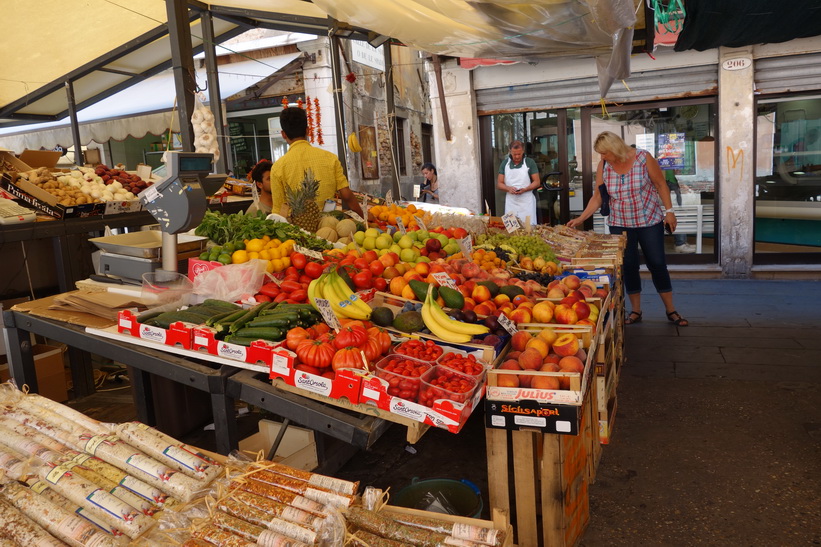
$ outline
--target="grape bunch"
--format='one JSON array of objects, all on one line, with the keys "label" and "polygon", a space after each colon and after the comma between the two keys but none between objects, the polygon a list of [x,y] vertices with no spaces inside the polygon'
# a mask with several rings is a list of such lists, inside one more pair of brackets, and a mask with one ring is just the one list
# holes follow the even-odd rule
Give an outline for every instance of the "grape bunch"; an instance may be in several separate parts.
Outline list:
[{"label": "grape bunch", "polygon": [[527,271],[520,271],[515,274],[515,277],[525,281],[530,280],[534,280],[538,282],[543,286],[545,286],[553,280],[554,276],[548,273],[543,273]]},{"label": "grape bunch", "polygon": [[510,262],[510,257],[508,251],[507,251],[503,249],[498,246],[496,246],[493,250],[497,257],[506,262]]},{"label": "grape bunch", "polygon": [[528,256],[533,259],[541,257],[548,261],[555,261],[556,258],[552,248],[540,236],[530,235],[510,235],[501,233],[490,235],[479,235],[477,239],[478,244],[488,244],[498,246],[506,244],[513,248],[518,253],[523,256]]}]

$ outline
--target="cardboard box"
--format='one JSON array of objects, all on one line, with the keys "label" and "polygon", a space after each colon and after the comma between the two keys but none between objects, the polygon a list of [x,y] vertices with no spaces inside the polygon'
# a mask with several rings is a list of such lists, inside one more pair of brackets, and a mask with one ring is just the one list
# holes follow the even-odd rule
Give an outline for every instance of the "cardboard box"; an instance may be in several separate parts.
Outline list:
[{"label": "cardboard box", "polygon": [[28,165],[19,159],[12,153],[8,151],[0,151],[0,172],[24,172],[31,169]]},{"label": "cardboard box", "polygon": [[21,153],[19,158],[21,162],[25,163],[31,169],[36,169],[41,167],[45,167],[49,169],[55,168],[59,160],[62,156],[62,152],[46,150],[30,150],[26,149]]},{"label": "cardboard box", "polygon": [[57,219],[76,217],[85,217],[96,216],[104,214],[106,207],[106,203],[93,203],[67,207],[59,204],[57,197],[22,179],[13,180],[9,173],[4,173],[0,184],[6,191],[37,209]]},{"label": "cardboard box", "polygon": [[[36,374],[39,388],[39,394],[58,402],[68,401],[68,396],[63,355],[64,347],[51,346],[43,344],[35,344],[32,349],[34,356]],[[0,367],[0,381],[5,382],[11,378],[6,356],[1,356],[2,363]]]},{"label": "cardboard box", "polygon": [[[313,430],[288,425],[275,455],[273,461],[299,469],[310,471],[319,466]],[[281,423],[262,419],[259,423],[259,432],[239,441],[239,449],[244,452],[257,453],[261,451],[266,457],[282,426]]]}]

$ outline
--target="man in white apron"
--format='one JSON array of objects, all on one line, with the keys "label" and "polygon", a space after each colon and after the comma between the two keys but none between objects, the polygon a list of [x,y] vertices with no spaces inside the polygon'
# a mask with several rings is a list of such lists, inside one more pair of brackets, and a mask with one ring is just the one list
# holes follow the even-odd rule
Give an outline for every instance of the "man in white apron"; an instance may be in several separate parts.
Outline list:
[{"label": "man in white apron", "polygon": [[517,140],[510,143],[510,155],[501,162],[497,178],[497,189],[507,193],[505,204],[505,214],[514,213],[523,224],[529,218],[532,225],[537,224],[537,204],[535,195],[533,191],[539,188],[540,182],[538,167],[532,158],[524,157],[524,146],[522,142]]}]

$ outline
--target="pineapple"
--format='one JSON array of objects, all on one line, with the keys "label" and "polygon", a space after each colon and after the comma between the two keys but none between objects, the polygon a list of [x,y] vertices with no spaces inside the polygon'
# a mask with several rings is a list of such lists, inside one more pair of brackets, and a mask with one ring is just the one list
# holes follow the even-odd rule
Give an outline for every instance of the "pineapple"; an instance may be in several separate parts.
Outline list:
[{"label": "pineapple", "polygon": [[302,182],[295,188],[288,186],[285,189],[285,198],[290,208],[290,212],[288,216],[289,222],[311,233],[315,233],[319,226],[320,218],[320,211],[316,201],[316,198],[319,186],[319,181],[315,179],[312,171],[310,168],[305,171],[305,176]]}]

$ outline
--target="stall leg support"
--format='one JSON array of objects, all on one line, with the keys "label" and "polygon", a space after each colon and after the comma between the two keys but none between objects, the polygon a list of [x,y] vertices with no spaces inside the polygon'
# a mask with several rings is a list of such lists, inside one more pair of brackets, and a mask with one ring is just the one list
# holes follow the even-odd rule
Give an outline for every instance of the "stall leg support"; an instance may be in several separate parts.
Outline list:
[{"label": "stall leg support", "polygon": [[30,332],[18,329],[12,312],[3,312],[5,345],[7,349],[10,366],[10,375],[14,380],[19,389],[27,385],[31,391],[38,392],[38,386]]},{"label": "stall leg support", "polygon": [[150,373],[128,366],[128,373],[132,386],[134,399],[138,421],[151,426],[155,426],[157,422],[153,400],[153,391]]},{"label": "stall leg support", "polygon": [[211,399],[213,415],[215,424],[224,424],[224,427],[215,426],[215,437],[216,449],[218,453],[225,455],[238,448],[238,432],[234,399],[223,393],[211,393]]}]

